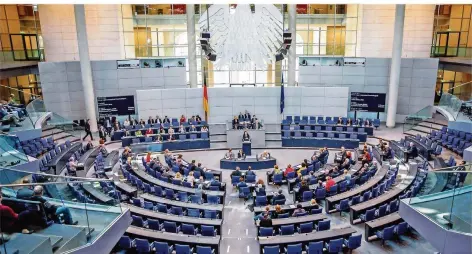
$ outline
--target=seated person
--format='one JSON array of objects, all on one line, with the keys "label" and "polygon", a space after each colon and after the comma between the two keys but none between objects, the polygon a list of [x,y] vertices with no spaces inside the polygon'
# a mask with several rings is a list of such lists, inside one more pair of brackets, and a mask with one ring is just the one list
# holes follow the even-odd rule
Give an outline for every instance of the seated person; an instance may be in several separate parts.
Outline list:
[{"label": "seated person", "polygon": [[269,206],[266,206],[264,210],[265,211],[259,214],[254,217],[254,220],[261,220],[264,216],[268,216],[270,219],[271,215],[270,208]]},{"label": "seated person", "polygon": [[161,118],[157,115],[156,114],[155,123],[158,124],[162,124],[162,122]]},{"label": "seated person", "polygon": [[337,125],[343,125],[342,117],[339,117],[337,121]]},{"label": "seated person", "polygon": [[265,152],[261,153],[260,158],[262,160],[266,160],[270,159],[270,155],[267,151],[263,151]]},{"label": "seated person", "polygon": [[199,125],[202,121],[202,119],[198,114],[197,116],[196,114],[195,119]]},{"label": "seated person", "polygon": [[170,124],[171,123],[169,118],[168,118],[166,115],[162,121],[162,123],[169,123]]},{"label": "seated person", "polygon": [[[24,186],[17,190],[16,198],[19,199],[28,199],[32,197],[33,195],[33,190],[28,186]],[[29,179],[25,178],[22,181],[23,184],[27,185],[30,183]]]},{"label": "seated person", "polygon": [[316,189],[322,189],[326,187],[324,186],[322,181],[320,180],[318,180],[318,184],[316,185]]},{"label": "seated person", "polygon": [[307,212],[304,210],[302,205],[301,204],[297,204],[297,207],[292,214],[292,217],[296,217],[298,214],[302,214]]},{"label": "seated person", "polygon": [[196,129],[195,125],[191,125],[189,132],[198,132],[197,127]]},{"label": "seated person", "polygon": [[318,157],[320,156],[323,151],[323,148],[320,148],[319,151],[314,151],[313,156],[312,154],[311,160],[314,162],[318,161]]},{"label": "seated person", "polygon": [[33,197],[30,198],[30,200],[41,202],[43,204],[46,211],[47,216],[57,222],[59,222],[59,219],[61,215],[64,221],[64,224],[73,225],[77,225],[78,223],[77,221],[73,221],[71,213],[69,209],[69,208],[62,206],[57,206],[53,204],[50,203],[50,202],[43,198],[43,187],[39,185],[38,185],[34,187],[34,193]]},{"label": "seated person", "polygon": [[350,119],[349,117],[346,123],[347,126],[352,126],[353,125],[351,117]]},{"label": "seated person", "polygon": [[369,151],[368,147],[366,143],[365,142],[362,149],[358,149],[358,150],[360,154],[364,154],[364,153]]},{"label": "seated person", "polygon": [[137,130],[135,133],[136,138],[137,137],[140,137],[144,135],[142,134],[141,130]]},{"label": "seated person", "polygon": [[238,190],[242,187],[247,187],[247,184],[245,182],[243,177],[240,177],[239,179],[239,183],[237,185]]},{"label": "seated person", "polygon": [[275,205],[274,219],[275,218],[279,218],[280,214],[283,214],[284,212],[281,207],[281,206],[277,204],[278,205]]},{"label": "seated person", "polygon": [[[2,232],[11,233],[16,232],[22,230],[22,233],[27,234],[31,233],[26,229],[28,220],[27,216],[29,215],[29,211],[24,211],[19,214],[15,213],[10,207],[2,204],[3,195],[0,191],[0,221],[3,223],[0,223],[0,231]],[[2,236],[3,239],[3,233]]]},{"label": "seated person", "polygon": [[147,121],[148,124],[154,124],[155,122],[155,121],[150,115]]},{"label": "seated person", "polygon": [[345,160],[347,151],[345,149],[343,145],[340,152],[336,154],[335,161],[336,162],[340,164],[342,164],[344,161]]},{"label": "seated person", "polygon": [[184,115],[181,115],[180,121],[180,125],[181,125],[186,122],[186,119]]},{"label": "seated person", "polygon": [[246,171],[246,175],[256,175],[254,171],[252,171],[252,167],[250,166],[248,166],[248,170]]},{"label": "seated person", "polygon": [[316,199],[312,199],[310,203],[311,207],[311,209],[319,209],[320,208],[318,204],[317,203]]},{"label": "seated person", "polygon": [[204,125],[201,129],[201,132],[208,132],[208,128],[205,126]]},{"label": "seated person", "polygon": [[68,173],[72,176],[77,176],[77,161],[76,161],[74,156],[72,156],[69,158],[69,162],[67,163],[68,167],[67,172],[68,170]]},{"label": "seated person", "polygon": [[325,187],[326,191],[329,192],[331,187],[336,184],[334,180],[329,176],[327,176],[326,179],[327,179]]},{"label": "seated person", "polygon": [[127,119],[126,118],[123,124],[123,125],[125,128],[131,125],[130,121]]},{"label": "seated person", "polygon": [[99,152],[105,157],[108,155],[108,152],[104,144],[100,144]]},{"label": "seated person", "polygon": [[232,128],[234,129],[238,129],[239,127],[239,121],[237,116],[234,116],[233,120],[232,121]]},{"label": "seated person", "polygon": [[4,106],[2,105],[0,109],[0,118],[3,123],[5,123],[9,124],[13,126],[19,127],[22,126],[18,123],[21,121],[17,116],[13,114],[8,112]]},{"label": "seated person", "polygon": [[282,189],[279,189],[276,195],[273,196],[272,201],[273,206],[276,202],[276,201],[281,200],[286,200],[286,199],[283,193]]},{"label": "seated person", "polygon": [[174,128],[169,128],[168,130],[168,134],[169,134],[173,135],[175,132]]},{"label": "seated person", "polygon": [[158,134],[155,139],[155,142],[161,143],[163,140],[162,136],[159,134]]},{"label": "seated person", "polygon": [[186,133],[185,128],[183,125],[180,125],[179,128],[179,133],[183,134]]},{"label": "seated person", "polygon": [[389,146],[384,146],[386,147],[382,150],[384,159],[385,160],[393,159],[393,152],[391,147]]},{"label": "seated person", "polygon": [[272,227],[272,220],[268,215],[264,215],[262,219],[260,220],[259,225],[261,227]]},{"label": "seated person", "polygon": [[412,142],[410,142],[409,146],[406,153],[407,153],[407,155],[405,159],[405,162],[409,162],[407,161],[411,158],[415,159],[418,155],[418,150],[414,143]]},{"label": "seated person", "polygon": [[293,169],[291,164],[288,164],[288,165],[284,172],[284,177],[287,177],[287,174],[291,172],[294,172],[294,169]]},{"label": "seated person", "polygon": [[334,178],[340,175],[341,174],[338,169],[337,167],[334,167],[331,173],[330,172],[330,177]]},{"label": "seated person", "polygon": [[148,129],[145,134],[147,135],[145,136],[149,136],[153,134],[153,130],[150,128],[148,128]]},{"label": "seated person", "polygon": [[245,159],[246,157],[245,153],[241,150],[239,150],[238,155],[237,154],[238,159]]},{"label": "seated person", "polygon": [[174,177],[173,179],[175,180],[179,180],[181,182],[183,179],[183,177],[181,173],[179,172],[177,172]]},{"label": "seated person", "polygon": [[309,188],[309,187],[306,181],[304,180],[302,180],[301,183],[301,185],[298,192],[298,196],[297,200],[301,201],[302,199],[303,193],[306,191],[312,191]]},{"label": "seated person", "polygon": [[297,176],[299,173],[300,175],[303,169],[304,171],[307,167],[307,166],[305,162],[303,162],[302,161],[301,166],[297,171]]},{"label": "seated person", "polygon": [[347,185],[349,185],[351,180],[351,175],[350,175],[348,170],[344,170],[343,177],[343,178],[346,182]]},{"label": "seated person", "polygon": [[242,172],[241,172],[239,167],[236,167],[235,172],[234,170],[231,174],[231,177],[236,176],[241,176],[242,174]]},{"label": "seated person", "polygon": [[170,134],[168,140],[171,141],[175,141],[175,138],[173,134]]},{"label": "seated person", "polygon": [[371,126],[372,126],[372,124],[370,120],[368,119],[367,118],[364,122],[364,126],[368,127]]},{"label": "seated person", "polygon": [[369,152],[365,152],[362,158],[362,162],[363,164],[371,162],[372,159]]},{"label": "seated person", "polygon": [[234,159],[234,155],[231,148],[230,148],[227,153],[226,153],[224,157],[226,159],[230,159],[228,160]]},{"label": "seated person", "polygon": [[146,122],[141,118],[139,122],[139,125],[144,126],[145,126]]},{"label": "seated person", "polygon": [[166,134],[165,129],[161,126],[159,130],[159,133],[162,134]]}]

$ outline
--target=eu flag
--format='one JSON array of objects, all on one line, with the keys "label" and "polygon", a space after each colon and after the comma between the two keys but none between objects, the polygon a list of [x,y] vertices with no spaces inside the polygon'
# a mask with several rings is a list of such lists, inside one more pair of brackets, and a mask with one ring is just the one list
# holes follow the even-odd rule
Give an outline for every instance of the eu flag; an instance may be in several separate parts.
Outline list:
[{"label": "eu flag", "polygon": [[283,114],[284,108],[284,87],[283,74],[282,72],[281,84],[280,88],[281,86],[280,102],[280,113]]}]

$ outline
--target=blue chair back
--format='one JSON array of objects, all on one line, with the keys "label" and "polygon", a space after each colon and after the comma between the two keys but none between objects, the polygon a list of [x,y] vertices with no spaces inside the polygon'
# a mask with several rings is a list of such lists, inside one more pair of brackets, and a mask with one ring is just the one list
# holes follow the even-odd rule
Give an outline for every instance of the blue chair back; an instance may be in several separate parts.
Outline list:
[{"label": "blue chair back", "polygon": [[340,239],[336,239],[332,240],[329,241],[328,248],[327,248],[329,253],[337,253],[342,252],[343,239],[341,237]]},{"label": "blue chair back", "polygon": [[175,247],[176,253],[183,254],[191,254],[191,250],[189,245],[185,245],[175,244]]},{"label": "blue chair back", "polygon": [[307,253],[308,254],[321,254],[323,253],[323,249],[324,245],[323,241],[320,241],[316,242],[311,242],[308,244]]},{"label": "blue chair back", "polygon": [[263,253],[266,254],[280,254],[280,251],[279,246],[265,246],[263,250]]},{"label": "blue chair back", "polygon": [[311,233],[313,230],[313,222],[310,222],[306,223],[300,224],[300,233]]},{"label": "blue chair back", "polygon": [[197,249],[197,254],[210,254],[214,253],[211,248],[212,247],[204,246],[198,246],[197,244],[196,251]]},{"label": "blue chair back", "polygon": [[291,225],[282,225],[280,229],[280,234],[283,235],[293,235],[294,233],[294,226],[293,224]]},{"label": "blue chair back", "polygon": [[208,226],[202,225],[201,228],[201,235],[204,236],[215,236],[216,234],[214,228],[214,226]]},{"label": "blue chair back", "polygon": [[259,231],[259,235],[265,237],[274,235],[273,234],[273,228],[271,227],[261,227]]},{"label": "blue chair back", "polygon": [[317,231],[322,231],[331,229],[330,228],[330,220],[327,220],[323,221],[319,221],[317,227]]},{"label": "blue chair back", "polygon": [[287,254],[301,254],[302,252],[302,244],[300,243],[298,244],[292,244],[287,246]]}]

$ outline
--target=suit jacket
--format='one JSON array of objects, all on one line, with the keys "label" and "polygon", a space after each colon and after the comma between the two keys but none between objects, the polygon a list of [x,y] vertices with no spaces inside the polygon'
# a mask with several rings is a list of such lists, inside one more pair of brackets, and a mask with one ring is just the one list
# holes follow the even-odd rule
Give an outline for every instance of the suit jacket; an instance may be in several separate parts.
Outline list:
[{"label": "suit jacket", "polygon": [[247,113],[248,114],[244,114],[244,118],[249,119],[250,121],[251,118],[251,114]]}]

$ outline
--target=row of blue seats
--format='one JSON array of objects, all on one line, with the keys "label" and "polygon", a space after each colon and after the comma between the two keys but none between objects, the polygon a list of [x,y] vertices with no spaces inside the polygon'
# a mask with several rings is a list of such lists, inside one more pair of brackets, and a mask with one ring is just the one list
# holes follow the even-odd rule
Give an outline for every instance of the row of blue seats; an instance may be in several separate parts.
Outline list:
[{"label": "row of blue seats", "polygon": [[181,232],[186,235],[195,235],[199,234],[202,236],[207,236],[212,237],[218,235],[218,233],[214,226],[200,225],[199,227],[195,227],[195,225],[191,224],[182,223],[178,224],[175,222],[168,221],[164,221],[160,224],[159,220],[153,219],[149,219],[145,220],[140,216],[132,215],[132,223],[131,225],[139,227],[151,229],[151,230],[162,231],[170,233],[179,233]]},{"label": "row of blue seats", "polygon": [[[208,132],[201,132],[200,137],[196,133],[190,134],[181,134],[177,133],[173,135],[178,135],[179,140],[183,140],[181,141],[187,140],[204,139],[208,139]],[[149,137],[144,137],[144,141],[142,142],[152,142],[156,141],[157,137],[158,136],[147,136]],[[165,134],[161,135],[163,141],[169,140],[170,136],[169,134]],[[133,138],[132,140],[132,144],[137,144],[141,143],[141,140],[138,138]]]},{"label": "row of blue seats", "polygon": [[[299,125],[293,125],[293,130],[309,130],[331,132],[329,131],[346,132],[351,132],[355,133],[356,132],[354,127],[333,126],[329,126],[313,125],[305,125],[301,124]],[[291,129],[291,125],[283,125],[281,130],[289,130]],[[361,128],[357,128],[357,133],[365,133],[365,128],[359,127]]]},{"label": "row of blue seats", "polygon": [[321,132],[312,132],[296,131],[284,130],[282,131],[283,135],[282,138],[298,137],[300,138],[302,137],[313,138],[311,137],[320,138],[343,139],[350,139],[357,140],[358,138],[358,134],[356,133],[352,133],[348,135],[346,133],[328,132],[329,133]]},{"label": "row of blue seats", "polygon": [[[297,213],[295,217],[300,217],[309,215],[320,214],[323,212],[323,208],[319,208],[317,209],[312,209],[309,211],[308,212],[306,211],[303,213]],[[289,218],[293,216],[288,212],[285,213],[277,214],[277,219]]]},{"label": "row of blue seats", "polygon": [[385,241],[393,239],[395,236],[398,237],[401,235],[405,234],[409,229],[409,225],[405,222],[401,222],[401,223],[384,228],[383,229],[376,232],[376,236],[380,239],[382,239],[382,245],[384,245]]},{"label": "row of blue seats", "polygon": [[[40,159],[39,164],[39,170],[42,172],[50,170],[47,166],[49,162],[51,162],[58,155],[62,152],[66,150],[73,145],[72,144],[68,139],[66,142],[61,144],[57,146],[53,149],[48,152]],[[79,159],[82,153],[81,151],[76,151],[74,154],[75,157]]]},{"label": "row of blue seats", "polygon": [[[280,226],[278,233],[280,235],[294,235],[296,231],[300,234],[311,233],[314,231],[312,230],[319,231],[325,231],[330,229],[330,220],[322,220],[324,221],[319,221],[316,223],[312,222],[308,222],[300,224],[296,229],[294,224]],[[277,234],[273,227],[261,227],[259,231],[259,236],[264,237],[270,236],[274,236]]]},{"label": "row of blue seats", "polygon": [[96,203],[96,200],[95,200],[87,195],[86,195],[84,191],[81,187],[81,184],[74,184],[72,181],[69,185],[73,193],[77,200],[78,201],[84,203]]},{"label": "row of blue seats", "polygon": [[[459,132],[445,133],[433,131],[432,133],[427,136],[428,139],[453,151],[458,154],[463,155],[463,151],[472,145],[472,134],[465,134],[464,132],[460,132],[461,135],[458,136]],[[424,137],[418,134],[415,138],[420,140]]]},{"label": "row of blue seats", "polygon": [[[286,118],[284,119],[282,124],[289,124],[293,123],[298,124],[302,123],[319,124],[337,124],[339,119],[339,117],[329,117],[317,116],[319,117],[313,116],[286,116]],[[359,118],[355,119],[353,118],[341,117],[343,125],[347,125],[348,119],[350,119],[353,125],[364,125],[367,121],[369,124],[369,126],[373,124],[376,128],[380,126],[380,119],[375,119],[365,118],[367,119]]]},{"label": "row of blue seats", "polygon": [[26,154],[33,157],[37,157],[44,153],[48,152],[52,150],[56,147],[56,145],[52,137],[46,139],[44,138],[40,138],[32,139],[20,142],[22,148],[25,154]]},{"label": "row of blue seats", "polygon": [[[327,252],[332,253],[336,253],[343,252],[344,248],[351,250],[359,248],[361,245],[362,239],[362,235],[354,235],[356,236],[351,236],[347,239],[342,238],[334,239],[326,242],[322,241],[315,242],[311,242],[304,246],[303,247],[302,243],[296,244],[288,244],[284,249],[285,254],[299,254],[303,252],[304,249],[308,254],[315,253],[323,253]],[[279,254],[284,252],[280,250],[280,246],[266,246],[262,249],[264,254]]]},{"label": "row of blue seats", "polygon": [[[169,123],[165,123],[159,124],[160,123],[150,124],[143,124],[144,128],[162,128],[160,127],[166,128],[164,129],[171,128],[178,129],[181,124],[177,121]],[[194,121],[190,123],[186,122],[182,123],[183,126],[187,127],[193,125],[197,127],[206,126],[208,126],[206,121],[202,121],[199,123],[196,121]],[[141,129],[143,128],[140,123],[136,125],[130,125],[125,127],[125,129],[130,130],[137,129]],[[122,122],[120,126],[124,126]]]},{"label": "row of blue seats", "polygon": [[[201,218],[202,216],[200,209],[183,207],[177,206],[173,206],[169,209],[166,204],[159,203],[155,204],[152,202],[146,201],[142,201],[139,199],[134,198],[132,202],[133,205],[139,207],[152,211],[157,212],[168,214],[172,214],[180,216],[186,216],[198,218]],[[203,218],[212,219],[217,219],[220,217],[217,211],[213,210],[203,210]]]},{"label": "row of blue seats", "polygon": [[423,162],[418,164],[418,169],[417,173],[415,177],[415,180],[412,185],[399,196],[399,199],[401,199],[413,197],[417,195],[423,186],[426,181],[426,180],[428,173],[428,161],[424,160]]},{"label": "row of blue seats", "polygon": [[[118,245],[121,249],[128,250],[133,250],[139,253],[150,253],[154,252],[157,254],[170,254],[174,252],[178,254],[193,254],[195,250],[188,245],[174,244],[176,245],[170,245],[166,242],[156,241],[149,243],[149,241],[145,239],[135,238],[137,239],[131,239],[127,236],[123,236],[119,239]],[[196,254],[213,254],[216,252],[210,247],[196,245]]]}]

